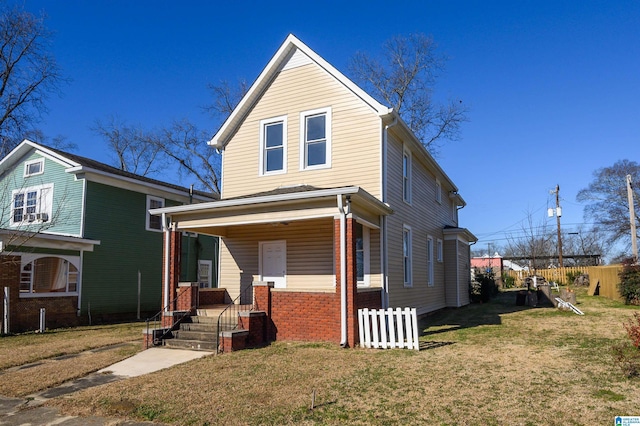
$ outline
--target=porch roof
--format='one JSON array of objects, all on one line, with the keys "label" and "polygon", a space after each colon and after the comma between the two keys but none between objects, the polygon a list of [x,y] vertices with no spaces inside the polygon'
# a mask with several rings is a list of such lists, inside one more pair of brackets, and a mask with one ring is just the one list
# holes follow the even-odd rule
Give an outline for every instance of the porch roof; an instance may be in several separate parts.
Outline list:
[{"label": "porch roof", "polygon": [[[254,223],[261,223],[300,220],[322,217],[330,217],[338,214],[338,196],[345,204],[350,203],[351,212],[366,220],[372,220],[376,217],[393,213],[391,208],[358,186],[352,186],[333,188],[318,188],[307,185],[299,185],[276,188],[275,190],[211,202],[152,209],[150,213],[156,215],[165,214],[171,218],[173,222],[179,222],[179,229],[190,229],[204,233],[212,232],[212,227],[221,227]],[[216,231],[216,235],[223,234]]]},{"label": "porch roof", "polygon": [[34,232],[18,231],[6,229],[0,229],[0,238],[1,246],[21,246],[48,249],[57,249],[68,250],[87,251],[92,252],[95,245],[100,245],[101,241],[72,236],[44,233],[46,232]]}]

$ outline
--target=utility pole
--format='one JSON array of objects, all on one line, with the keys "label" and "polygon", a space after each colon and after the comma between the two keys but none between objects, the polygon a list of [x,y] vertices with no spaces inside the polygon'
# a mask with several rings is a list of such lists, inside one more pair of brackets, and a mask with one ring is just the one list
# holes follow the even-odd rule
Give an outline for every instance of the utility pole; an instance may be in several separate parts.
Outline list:
[{"label": "utility pole", "polygon": [[[561,231],[560,218],[562,214],[561,208],[559,202],[559,185],[557,185],[555,191],[550,191],[556,194],[556,206],[555,213],[557,220],[557,229],[558,251],[558,265],[561,269],[563,266],[563,259],[562,244]],[[551,217],[553,216],[553,209],[548,209],[548,216]]]},{"label": "utility pole", "polygon": [[626,182],[628,199],[630,220],[631,233],[632,249],[632,253],[634,264],[638,262],[638,251],[637,244],[636,221],[633,196],[631,175],[629,173],[626,177]]}]

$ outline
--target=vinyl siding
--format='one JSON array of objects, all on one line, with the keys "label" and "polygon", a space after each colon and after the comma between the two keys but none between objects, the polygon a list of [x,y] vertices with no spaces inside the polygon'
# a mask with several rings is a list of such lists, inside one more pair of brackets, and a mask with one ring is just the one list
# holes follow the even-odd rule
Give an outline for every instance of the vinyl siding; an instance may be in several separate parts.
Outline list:
[{"label": "vinyl siding", "polygon": [[291,222],[287,225],[253,225],[229,228],[227,236],[221,239],[221,257],[220,286],[226,288],[233,299],[238,295],[240,286],[244,289],[254,281],[260,281],[259,260],[259,242],[268,241],[286,240],[286,261],[287,289],[308,290],[332,290],[335,285],[333,247],[333,219],[317,219],[313,220]]},{"label": "vinyl siding", "polygon": [[93,182],[87,182],[86,217],[86,237],[102,241],[93,251],[85,253],[84,262],[82,313],[86,314],[89,308],[92,314],[105,313],[126,313],[137,312],[138,271],[141,271],[141,311],[157,311],[161,308],[162,250],[162,233],[145,230],[146,212],[146,194],[116,188]]},{"label": "vinyl siding", "polygon": [[[30,154],[24,157],[10,172],[3,176],[0,185],[0,199],[3,207],[0,211],[0,226],[9,229],[20,229],[76,236],[82,236],[81,228],[83,181],[76,181],[73,175],[65,173],[65,167],[41,155],[33,150]],[[53,184],[53,199],[52,212],[49,222],[16,228],[9,225],[11,215],[12,191],[46,184]],[[44,157],[44,173],[39,175],[24,177],[24,164],[29,161],[36,160]]]},{"label": "vinyl siding", "polygon": [[[351,185],[360,186],[375,196],[380,196],[380,156],[381,122],[369,107],[316,64],[307,64],[280,72],[249,114],[226,148],[223,158],[224,164],[223,197],[227,198],[269,190],[282,186],[298,184],[307,184],[324,188]],[[307,110],[331,107],[331,168],[300,171],[300,113]],[[286,174],[259,176],[260,134],[260,120],[280,116],[287,116],[287,143]]]},{"label": "vinyl siding", "polygon": [[[443,239],[442,228],[450,222],[446,202],[448,198],[443,197],[443,204],[438,204],[435,200],[435,177],[419,159],[419,155],[412,153],[411,181],[412,193],[410,205],[403,200],[402,184],[403,180],[402,171],[403,143],[390,132],[387,145],[387,200],[394,212],[387,220],[389,279],[389,302],[391,307],[416,307],[421,314],[445,307],[445,270],[443,262],[438,262],[436,258],[436,247],[437,239]],[[405,287],[404,282],[402,237],[404,224],[412,228],[412,287]],[[434,287],[427,286],[427,236],[433,237],[434,247]]]}]

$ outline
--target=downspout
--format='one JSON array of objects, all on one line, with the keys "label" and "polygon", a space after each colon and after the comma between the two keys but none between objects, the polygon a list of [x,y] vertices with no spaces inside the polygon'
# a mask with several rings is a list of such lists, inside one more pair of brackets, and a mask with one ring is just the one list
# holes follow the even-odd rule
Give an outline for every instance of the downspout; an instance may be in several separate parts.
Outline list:
[{"label": "downspout", "polygon": [[167,225],[167,218],[165,213],[162,213],[162,223],[165,240],[164,242],[165,246],[164,255],[165,256],[164,263],[164,297],[163,310],[166,311],[168,310],[169,300],[169,292],[170,270],[170,241],[169,228]]},{"label": "downspout", "polygon": [[340,295],[341,301],[340,307],[341,317],[341,335],[340,346],[344,349],[347,345],[347,308],[346,273],[346,214],[341,194],[337,194],[337,204],[340,215],[340,281],[341,291]]},{"label": "downspout", "polygon": [[77,288],[78,295],[77,310],[77,316],[80,317],[81,313],[81,309],[82,289],[82,285],[84,270],[84,250],[80,250],[80,271]]},{"label": "downspout", "polygon": [[[382,307],[386,309],[389,307],[389,289],[388,266],[387,228],[387,217],[386,215],[382,217],[381,223],[382,227],[381,232],[382,259],[383,289],[383,294]],[[394,120],[389,124],[384,127],[382,146],[382,178],[381,176],[382,184],[382,200],[385,204],[387,201],[387,158],[388,136],[388,129],[396,125],[398,121],[397,116],[394,116]]]}]

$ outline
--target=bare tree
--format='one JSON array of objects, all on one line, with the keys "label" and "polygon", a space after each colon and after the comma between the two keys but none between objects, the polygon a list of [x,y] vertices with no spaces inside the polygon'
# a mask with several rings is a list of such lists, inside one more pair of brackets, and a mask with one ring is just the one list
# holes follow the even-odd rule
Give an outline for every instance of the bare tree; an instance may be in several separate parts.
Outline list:
[{"label": "bare tree", "polygon": [[213,98],[213,103],[203,107],[204,111],[208,112],[213,117],[221,121],[223,121],[231,114],[242,98],[247,92],[249,87],[245,79],[240,79],[236,86],[232,86],[228,81],[224,80],[217,85],[213,84],[210,84],[206,87],[211,91]]},{"label": "bare tree", "polygon": [[467,120],[467,108],[460,100],[450,101],[445,104],[437,104],[433,99],[434,86],[439,74],[443,71],[446,57],[436,52],[436,45],[432,37],[421,34],[413,34],[406,36],[394,36],[383,45],[381,59],[374,58],[363,52],[357,52],[350,62],[350,72],[355,80],[382,102],[394,108],[430,152],[436,154],[443,140],[459,140],[461,124]]},{"label": "bare tree", "polygon": [[509,236],[505,256],[520,259],[529,263],[529,267],[533,270],[547,268],[550,262],[549,257],[554,255],[556,251],[553,240],[554,232],[548,229],[546,222],[543,221],[538,224],[534,224],[532,213],[528,213],[526,223],[522,225],[521,233],[516,236]]},{"label": "bare tree", "polygon": [[604,236],[598,227],[594,227],[590,229],[580,226],[577,231],[563,234],[564,265],[567,266],[597,266],[600,258],[608,253],[608,245]]},{"label": "bare tree", "polygon": [[117,167],[124,171],[144,176],[160,171],[165,164],[162,157],[163,151],[159,145],[155,143],[155,136],[149,132],[140,127],[132,126],[120,121],[114,117],[109,117],[106,122],[100,120],[96,120],[92,128],[95,133],[103,138],[109,149],[116,157]]},{"label": "bare tree", "polygon": [[173,123],[171,127],[167,127],[156,133],[151,142],[168,158],[174,163],[178,165],[178,170],[182,178],[189,176],[197,180],[196,186],[200,189],[209,192],[220,193],[219,174],[221,159],[216,150],[206,144],[209,135],[199,129],[192,123],[185,119]]},{"label": "bare tree", "polygon": [[64,81],[59,68],[49,49],[52,36],[44,24],[44,16],[36,17],[19,6],[11,6],[3,2],[0,8],[0,157],[3,157],[21,141],[23,133],[39,120],[46,111],[45,101],[50,94],[58,91],[60,83]]},{"label": "bare tree", "polygon": [[[594,179],[587,188],[580,190],[576,196],[577,202],[588,202],[584,209],[585,220],[592,220],[607,237],[607,242],[611,244],[618,242],[630,243],[631,236],[629,218],[629,209],[626,186],[626,175],[632,175],[632,181],[636,183],[640,182],[640,164],[626,159],[618,161],[612,166],[598,169],[593,174]],[[639,191],[637,187],[633,189],[634,195],[634,212],[640,211]]]}]

